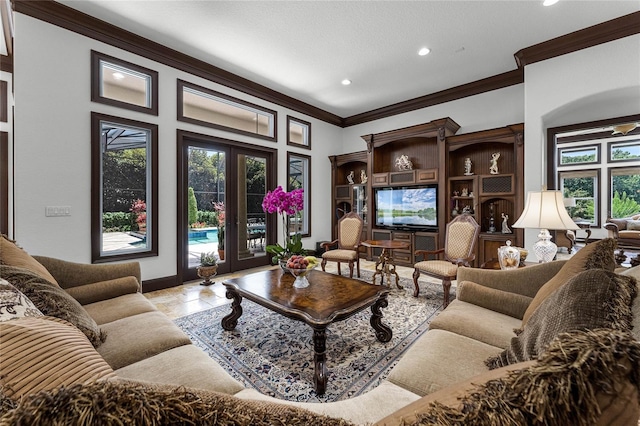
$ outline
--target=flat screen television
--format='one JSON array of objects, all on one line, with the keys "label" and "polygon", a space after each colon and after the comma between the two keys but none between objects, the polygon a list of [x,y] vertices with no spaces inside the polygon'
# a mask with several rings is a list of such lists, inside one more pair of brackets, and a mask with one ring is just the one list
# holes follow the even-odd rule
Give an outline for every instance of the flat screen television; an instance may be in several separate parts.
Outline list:
[{"label": "flat screen television", "polygon": [[437,204],[437,185],[427,185],[429,186],[383,188],[377,188],[375,191],[375,218],[377,226],[398,229],[437,230],[438,225]]}]

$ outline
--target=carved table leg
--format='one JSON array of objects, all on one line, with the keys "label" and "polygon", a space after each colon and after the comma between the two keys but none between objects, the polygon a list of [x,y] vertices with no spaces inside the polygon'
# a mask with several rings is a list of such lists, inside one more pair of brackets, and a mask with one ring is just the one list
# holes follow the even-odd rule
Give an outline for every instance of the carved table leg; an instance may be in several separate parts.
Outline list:
[{"label": "carved table leg", "polygon": [[313,334],[314,350],[314,364],[315,368],[314,375],[314,384],[315,390],[318,395],[323,395],[326,390],[327,380],[326,357],[326,327],[320,327],[318,328],[314,328]]},{"label": "carved table leg", "polygon": [[237,324],[237,320],[239,319],[243,312],[241,305],[242,298],[237,292],[230,288],[227,288],[226,297],[229,299],[233,299],[232,304],[232,312],[226,316],[222,319],[221,324],[224,330],[230,331],[234,329]]},{"label": "carved table leg", "polygon": [[375,267],[375,271],[372,278],[372,283],[375,285],[376,276],[380,273],[381,279],[380,285],[384,285],[384,260],[383,256],[384,252],[384,248],[383,251],[379,257],[376,261]]},{"label": "carved table leg", "polygon": [[387,296],[383,294],[371,307],[372,315],[370,321],[371,326],[373,327],[376,333],[376,338],[380,341],[384,343],[389,342],[392,337],[392,331],[387,325],[383,324],[381,320],[383,316],[381,310],[383,308],[388,306]]},{"label": "carved table leg", "polygon": [[396,270],[396,266],[394,262],[393,258],[390,253],[387,260],[388,276],[388,281],[389,287],[391,287],[390,276],[390,274],[394,274],[396,278],[396,286],[399,290],[404,288],[399,284],[399,275]]}]

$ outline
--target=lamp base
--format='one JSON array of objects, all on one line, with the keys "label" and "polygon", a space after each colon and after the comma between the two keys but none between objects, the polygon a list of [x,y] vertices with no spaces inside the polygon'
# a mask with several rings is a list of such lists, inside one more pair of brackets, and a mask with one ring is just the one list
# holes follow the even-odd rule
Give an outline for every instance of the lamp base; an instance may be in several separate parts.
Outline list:
[{"label": "lamp base", "polygon": [[557,245],[551,241],[551,235],[547,229],[542,229],[538,235],[539,240],[533,245],[533,249],[534,253],[538,259],[538,263],[545,263],[549,262],[553,260],[557,252]]}]

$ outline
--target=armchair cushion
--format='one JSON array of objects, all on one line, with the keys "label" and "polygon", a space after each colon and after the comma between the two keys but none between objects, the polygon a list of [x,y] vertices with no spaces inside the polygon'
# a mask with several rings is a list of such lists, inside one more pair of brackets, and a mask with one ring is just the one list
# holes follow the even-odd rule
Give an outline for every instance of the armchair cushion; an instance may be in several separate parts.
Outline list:
[{"label": "armchair cushion", "polygon": [[458,283],[457,290],[457,299],[462,301],[467,302],[513,317],[521,319],[530,303],[534,299],[523,295],[495,289],[491,288],[469,281],[463,281]]},{"label": "armchair cushion", "polygon": [[64,290],[58,286],[51,283],[27,269],[12,266],[0,265],[0,276],[6,279],[32,301],[43,314],[63,319],[71,323],[83,332],[94,346],[98,347],[106,338],[106,334],[102,332],[96,323],[79,303]]},{"label": "armchair cushion", "polygon": [[539,289],[531,303],[527,309],[523,317],[522,325],[523,329],[535,311],[544,301],[548,297],[555,291],[561,287],[577,274],[583,271],[591,269],[605,269],[609,271],[614,271],[616,264],[614,258],[614,251],[616,244],[615,240],[611,238],[607,238],[591,244],[586,245],[567,261],[559,272]]},{"label": "armchair cushion", "polygon": [[511,339],[511,345],[497,356],[487,359],[487,366],[492,369],[519,362],[533,360],[546,349],[547,345],[562,332],[603,328],[626,331],[631,331],[633,317],[631,308],[637,293],[636,281],[634,277],[623,276],[600,269],[585,271],[573,277],[570,281],[544,300],[540,307],[536,310],[520,335]]},{"label": "armchair cushion", "polygon": [[433,260],[429,261],[424,261],[416,263],[414,267],[422,272],[429,273],[433,273],[442,276],[446,276],[455,277],[458,269],[457,265],[447,261],[441,260]]},{"label": "armchair cushion", "polygon": [[627,229],[630,230],[640,230],[640,220],[628,220],[627,223]]},{"label": "armchair cushion", "polygon": [[0,265],[16,266],[27,269],[48,281],[58,286],[58,283],[48,270],[39,262],[16,244],[15,241],[9,240],[3,235],[0,238]]},{"label": "armchair cushion", "polygon": [[322,258],[324,259],[336,261],[342,261],[346,262],[356,260],[358,256],[358,252],[353,250],[337,249],[331,250],[326,252],[322,254]]}]

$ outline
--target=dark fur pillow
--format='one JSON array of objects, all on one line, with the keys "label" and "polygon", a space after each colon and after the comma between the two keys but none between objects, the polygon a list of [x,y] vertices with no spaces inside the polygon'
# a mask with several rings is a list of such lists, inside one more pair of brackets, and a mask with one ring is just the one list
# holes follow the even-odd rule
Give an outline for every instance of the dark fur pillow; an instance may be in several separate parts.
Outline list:
[{"label": "dark fur pillow", "polygon": [[82,331],[87,337],[94,347],[98,347],[106,339],[106,335],[80,304],[63,289],[27,269],[4,265],[0,265],[0,276],[8,281],[27,297],[45,315],[51,316],[66,320]]},{"label": "dark fur pillow", "polygon": [[615,273],[599,269],[591,269],[583,272],[575,276],[566,284],[547,297],[533,315],[521,334],[511,339],[511,345],[498,355],[486,360],[487,366],[492,369],[515,363],[532,360],[545,351],[547,346],[558,334],[575,330],[584,330],[600,328],[608,328],[627,331],[631,330],[633,317],[631,308],[637,292],[636,281],[633,277],[621,276]]},{"label": "dark fur pillow", "polygon": [[237,425],[255,426],[292,425],[329,426],[347,426],[352,424],[345,420],[332,418],[288,405],[268,402],[243,400],[229,395],[209,391],[165,385],[159,386],[120,382],[103,381],[85,385],[75,385],[59,388],[54,391],[44,391],[24,397],[13,410],[9,404],[9,409],[0,419],[0,424],[32,425],[47,426],[59,425],[82,426],[89,424],[96,426],[119,424],[126,425]]}]

